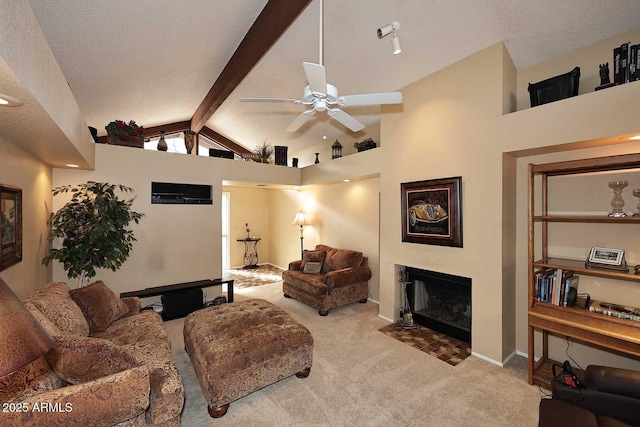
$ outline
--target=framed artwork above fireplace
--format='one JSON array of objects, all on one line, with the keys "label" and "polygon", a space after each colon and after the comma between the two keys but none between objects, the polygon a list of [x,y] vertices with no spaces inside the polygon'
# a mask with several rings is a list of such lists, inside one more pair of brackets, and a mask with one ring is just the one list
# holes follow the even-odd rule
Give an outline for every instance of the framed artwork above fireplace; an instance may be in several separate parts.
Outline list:
[{"label": "framed artwork above fireplace", "polygon": [[401,183],[402,215],[402,241],[407,242],[446,246],[463,247],[462,234],[462,212],[461,177],[453,177],[439,179]]}]

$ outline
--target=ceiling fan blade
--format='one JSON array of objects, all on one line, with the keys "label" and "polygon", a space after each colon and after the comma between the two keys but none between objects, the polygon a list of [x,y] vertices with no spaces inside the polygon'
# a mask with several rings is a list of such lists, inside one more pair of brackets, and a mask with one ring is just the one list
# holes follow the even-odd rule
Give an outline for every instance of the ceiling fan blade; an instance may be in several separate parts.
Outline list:
[{"label": "ceiling fan blade", "polygon": [[246,98],[239,98],[239,101],[244,102],[276,102],[287,103],[291,102],[295,103],[298,99],[278,98],[272,98],[248,97]]},{"label": "ceiling fan blade", "polygon": [[357,132],[363,129],[365,126],[357,120],[350,115],[343,111],[337,108],[333,108],[328,110],[328,115],[342,124],[354,132]]},{"label": "ceiling fan blade", "polygon": [[350,106],[375,105],[388,104],[397,104],[402,103],[402,92],[388,92],[386,93],[375,93],[351,95],[342,96],[338,98],[338,104],[345,107]]},{"label": "ceiling fan blade", "polygon": [[311,116],[315,114],[315,110],[314,109],[310,109],[303,112],[295,118],[292,122],[287,128],[286,130],[290,132],[294,132],[298,130],[302,125],[306,123],[309,118],[311,118]]},{"label": "ceiling fan blade", "polygon": [[326,72],[325,67],[319,64],[311,63],[307,62],[303,62],[304,69],[310,89],[313,95],[322,98],[326,96],[327,91]]}]

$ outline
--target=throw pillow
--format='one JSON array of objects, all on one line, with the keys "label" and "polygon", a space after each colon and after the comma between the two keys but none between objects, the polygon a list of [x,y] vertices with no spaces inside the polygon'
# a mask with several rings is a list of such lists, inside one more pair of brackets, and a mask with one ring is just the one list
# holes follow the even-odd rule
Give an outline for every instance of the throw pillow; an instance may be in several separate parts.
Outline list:
[{"label": "throw pillow", "polygon": [[67,335],[55,337],[55,345],[46,355],[47,360],[58,375],[67,382],[73,384],[79,384],[129,369],[140,365],[134,355],[124,348],[120,347],[109,341],[99,338],[77,337]]},{"label": "throw pillow", "polygon": [[301,265],[301,269],[305,272],[305,267],[307,262],[313,262],[320,263],[321,268],[324,261],[326,256],[326,251],[322,250],[316,250],[312,251],[308,250],[304,250],[303,257]]},{"label": "throw pillow", "polygon": [[102,332],[106,330],[111,323],[127,314],[129,310],[126,304],[108,287],[101,281],[97,281],[87,286],[71,290],[69,293],[71,297],[80,308],[89,325],[91,332]]},{"label": "throw pillow", "polygon": [[79,336],[89,336],[89,326],[81,310],[68,293],[50,293],[42,295],[36,298],[26,300],[32,304],[50,321],[63,333]]},{"label": "throw pillow", "polygon": [[45,330],[53,337],[54,336],[62,335],[63,333],[60,329],[43,314],[40,311],[34,304],[27,301],[24,305]]},{"label": "throw pillow", "polygon": [[304,273],[313,274],[319,274],[321,270],[322,264],[323,263],[317,262],[306,262],[303,271]]}]

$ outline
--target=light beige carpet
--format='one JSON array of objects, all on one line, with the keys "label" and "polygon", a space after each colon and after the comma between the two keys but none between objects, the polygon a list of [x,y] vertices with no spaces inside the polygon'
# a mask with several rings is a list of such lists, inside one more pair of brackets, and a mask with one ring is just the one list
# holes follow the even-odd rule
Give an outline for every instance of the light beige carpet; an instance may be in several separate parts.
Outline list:
[{"label": "light beige carpet", "polygon": [[377,317],[377,306],[371,303],[351,305],[331,311],[327,317],[319,317],[316,310],[297,301],[283,298],[281,282],[267,285],[237,290],[237,299],[262,298],[277,304],[308,328],[314,337],[314,362],[308,379],[290,377],[231,403],[227,415],[218,419],[209,418],[206,403],[184,348],[182,335],[183,319],[176,319],[165,323],[185,386],[186,398],[182,419],[183,427],[206,426],[385,426],[426,426],[443,427],[477,426],[537,427],[537,412],[541,394],[537,387],[526,383],[526,359],[518,356],[503,369],[474,357],[469,357],[454,367],[378,331],[388,323]]}]

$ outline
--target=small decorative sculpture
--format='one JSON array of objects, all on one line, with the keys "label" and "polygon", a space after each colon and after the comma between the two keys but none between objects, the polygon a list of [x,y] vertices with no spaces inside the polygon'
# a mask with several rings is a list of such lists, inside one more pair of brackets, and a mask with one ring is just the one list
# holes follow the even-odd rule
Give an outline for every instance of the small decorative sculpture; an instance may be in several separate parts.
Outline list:
[{"label": "small decorative sculpture", "polygon": [[608,84],[610,84],[609,70],[609,66],[608,62],[604,64],[599,64],[599,73],[601,82],[600,83],[601,86]]},{"label": "small decorative sculpture", "polygon": [[[632,193],[633,195],[634,196],[640,199],[640,189],[634,189]],[[640,204],[639,202],[637,206],[638,212],[634,213],[633,216],[635,217],[639,217],[640,215]]]},{"label": "small decorative sculpture", "polygon": [[621,195],[622,189],[628,186],[628,181],[614,181],[609,183],[609,187],[614,190],[614,195],[611,204],[612,208],[612,212],[607,215],[610,217],[626,217],[627,215],[622,210],[625,204],[625,203]]},{"label": "small decorative sculpture", "polygon": [[338,139],[337,138],[331,147],[332,149],[332,159],[334,159],[342,157],[342,146]]},{"label": "small decorative sculpture", "polygon": [[197,134],[193,131],[189,130],[185,130],[184,133],[184,139],[185,147],[187,151],[187,154],[192,154],[192,151],[195,145],[196,135]]}]

